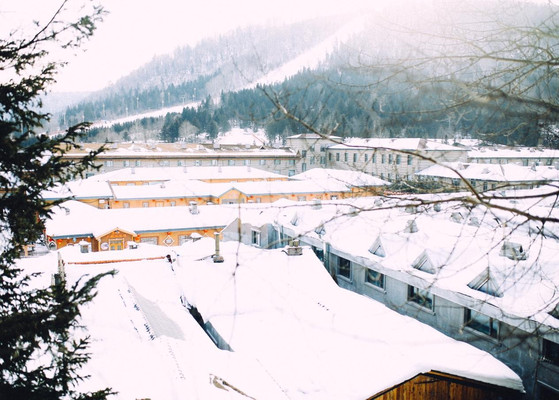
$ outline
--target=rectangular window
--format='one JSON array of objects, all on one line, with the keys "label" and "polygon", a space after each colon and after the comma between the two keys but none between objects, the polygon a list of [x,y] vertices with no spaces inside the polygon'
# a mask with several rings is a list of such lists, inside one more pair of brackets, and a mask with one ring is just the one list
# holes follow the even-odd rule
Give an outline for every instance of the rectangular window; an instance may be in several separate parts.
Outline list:
[{"label": "rectangular window", "polygon": [[279,159],[275,159],[274,161],[274,165],[279,165],[281,164],[281,160]]},{"label": "rectangular window", "polygon": [[313,145],[311,145],[309,149],[310,149],[311,152],[315,152],[315,146]]},{"label": "rectangular window", "polygon": [[123,162],[123,166],[125,167],[129,167],[130,165],[130,161],[128,160],[124,160]]},{"label": "rectangular window", "polygon": [[386,156],[387,155],[383,154],[381,156],[381,164],[385,164],[386,162]]},{"label": "rectangular window", "polygon": [[294,166],[295,164],[295,160],[293,159],[289,160],[288,161],[288,166]]},{"label": "rectangular window", "polygon": [[218,161],[216,159],[212,159],[211,162],[211,166],[216,166],[218,165]]},{"label": "rectangular window", "polygon": [[375,164],[376,164],[377,160],[376,153],[373,153],[372,156],[372,163]]},{"label": "rectangular window", "polygon": [[320,163],[321,165],[325,165],[326,163],[326,158],[323,156],[321,156],[320,159]]},{"label": "rectangular window", "polygon": [[306,196],[297,196],[297,200],[300,201],[306,201]]},{"label": "rectangular window", "polygon": [[348,154],[346,151],[344,154],[344,161],[347,162],[348,162]]},{"label": "rectangular window", "polygon": [[353,161],[355,164],[358,160],[358,155],[357,153],[353,153]]},{"label": "rectangular window", "polygon": [[329,153],[328,156],[328,160],[331,161],[332,161],[332,153]]},{"label": "rectangular window", "polygon": [[177,160],[177,166],[179,166],[179,167],[184,165],[183,162],[183,160]]},{"label": "rectangular window", "polygon": [[123,208],[130,208],[130,203],[128,202],[124,202],[123,204]]},{"label": "rectangular window", "polygon": [[140,167],[142,164],[141,160],[135,160],[135,165],[136,167]]},{"label": "rectangular window", "polygon": [[252,230],[251,237],[251,244],[259,247],[261,244],[261,236],[260,231],[254,230]]},{"label": "rectangular window", "polygon": [[549,340],[543,339],[543,356],[544,360],[553,364],[559,366],[559,344],[551,341]]},{"label": "rectangular window", "polygon": [[307,150],[302,150],[301,153],[301,157],[304,158],[305,158],[307,154]]},{"label": "rectangular window", "polygon": [[175,207],[176,205],[176,201],[170,201],[170,205],[171,207]]},{"label": "rectangular window", "polygon": [[113,167],[114,165],[114,161],[112,160],[106,160],[104,163],[106,167]]},{"label": "rectangular window", "polygon": [[340,161],[340,154],[338,153],[336,153],[336,161]]},{"label": "rectangular window", "polygon": [[244,165],[246,166],[250,166],[251,164],[251,160],[247,159],[244,160]]},{"label": "rectangular window", "polygon": [[228,159],[228,166],[234,166],[235,164],[235,160],[230,159],[229,161]]},{"label": "rectangular window", "polygon": [[149,207],[149,202],[143,202],[142,205],[142,207],[147,208]]},{"label": "rectangular window", "polygon": [[407,155],[407,165],[412,165],[412,157],[411,155]]},{"label": "rectangular window", "polygon": [[324,262],[324,251],[322,248],[314,247],[316,246],[311,246],[312,250],[317,257],[320,261]]},{"label": "rectangular window", "polygon": [[341,257],[338,257],[337,274],[348,279],[351,279],[351,263],[350,261],[346,259]]},{"label": "rectangular window", "polygon": [[201,165],[201,161],[199,160],[194,160],[194,166],[199,166]]},{"label": "rectangular window", "polygon": [[288,170],[288,176],[292,176],[295,175],[295,170]]},{"label": "rectangular window", "polygon": [[364,161],[367,162],[368,162],[369,157],[368,154],[364,154]]},{"label": "rectangular window", "polygon": [[399,155],[396,155],[396,164],[399,165],[401,164],[401,155],[397,154]]},{"label": "rectangular window", "polygon": [[388,163],[391,164],[393,163],[393,154],[389,154],[388,159]]},{"label": "rectangular window", "polygon": [[160,160],[158,164],[162,167],[166,167],[170,166],[170,164],[169,160]]},{"label": "rectangular window", "polygon": [[412,286],[408,286],[408,301],[413,302],[417,304],[430,310],[433,310],[434,303],[434,299],[432,294],[428,290],[420,289],[416,287]]},{"label": "rectangular window", "polygon": [[310,165],[314,165],[315,163],[315,156],[311,156],[313,157],[310,157]]},{"label": "rectangular window", "polygon": [[302,167],[302,172],[305,172],[307,169],[307,165],[306,163],[302,163],[301,169]]},{"label": "rectangular window", "polygon": [[474,330],[485,334],[492,337],[497,338],[498,336],[498,321],[494,319],[479,313],[474,310],[469,309],[465,309],[464,324],[468,327]]},{"label": "rectangular window", "polygon": [[367,268],[365,272],[365,282],[372,285],[382,289],[384,288],[384,275],[377,271],[372,270]]},{"label": "rectangular window", "polygon": [[266,165],[266,160],[264,159],[260,159],[259,161],[259,165]]}]

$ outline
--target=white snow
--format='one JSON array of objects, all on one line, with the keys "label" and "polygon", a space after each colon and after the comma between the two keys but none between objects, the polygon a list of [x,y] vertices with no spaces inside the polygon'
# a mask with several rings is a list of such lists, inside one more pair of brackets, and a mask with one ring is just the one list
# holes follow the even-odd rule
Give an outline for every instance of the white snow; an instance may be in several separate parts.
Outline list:
[{"label": "white snow", "polygon": [[[371,300],[338,288],[309,248],[305,248],[301,257],[289,257],[281,250],[262,250],[230,242],[221,243],[222,264],[212,262],[213,240],[203,239],[174,249],[172,266],[164,257],[170,252],[166,247],[142,246],[138,249],[109,252],[115,259],[153,259],[102,264],[82,264],[87,261],[94,261],[98,254],[81,254],[76,247],[61,249],[69,282],[74,282],[84,274],[95,274],[114,268],[118,273],[101,281],[97,297],[83,311],[83,323],[92,339],[91,358],[84,371],[92,377],[81,386],[89,391],[108,385],[119,392],[118,399],[150,398],[157,399],[209,399],[231,398],[286,399],[362,399],[423,372],[437,370],[522,391],[521,381],[510,369],[490,355],[467,344],[457,342],[410,318],[404,317]],[[186,310],[185,301],[195,306],[233,348],[234,352],[218,350]],[[56,270],[56,252],[43,257],[21,260],[21,266],[29,271],[40,270],[45,273],[37,282],[43,285],[49,284],[49,274]]]}]

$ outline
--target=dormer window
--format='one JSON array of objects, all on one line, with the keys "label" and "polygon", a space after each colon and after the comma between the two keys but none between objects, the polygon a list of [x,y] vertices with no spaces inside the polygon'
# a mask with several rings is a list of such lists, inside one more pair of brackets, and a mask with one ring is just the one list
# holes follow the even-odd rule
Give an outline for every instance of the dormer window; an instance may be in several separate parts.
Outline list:
[{"label": "dormer window", "polygon": [[559,319],[559,304],[558,302],[554,309],[552,309],[549,313],[551,316],[557,319]]},{"label": "dormer window", "polygon": [[490,272],[489,267],[479,276],[467,285],[470,288],[484,293],[493,296],[498,297],[502,297],[502,293],[499,288],[499,286],[495,279]]},{"label": "dormer window", "polygon": [[295,213],[291,219],[290,223],[294,226],[297,226],[299,222],[299,218],[297,213]]},{"label": "dormer window", "polygon": [[521,244],[507,241],[504,241],[499,254],[508,258],[512,260],[526,260],[528,254]]},{"label": "dormer window", "polygon": [[436,268],[425,250],[414,262],[412,265],[413,267],[414,268],[430,274],[434,274],[436,272]]},{"label": "dormer window", "polygon": [[385,257],[386,255],[385,251],[382,244],[380,237],[375,240],[375,241],[371,247],[369,248],[369,252],[377,256],[381,257]]}]

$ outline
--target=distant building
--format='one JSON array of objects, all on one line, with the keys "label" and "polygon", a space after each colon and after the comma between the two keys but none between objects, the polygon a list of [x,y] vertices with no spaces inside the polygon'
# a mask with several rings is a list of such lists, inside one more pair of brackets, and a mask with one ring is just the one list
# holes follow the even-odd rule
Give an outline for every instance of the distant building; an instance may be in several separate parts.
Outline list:
[{"label": "distant building", "polygon": [[[292,171],[299,158],[296,152],[288,148],[276,148],[253,145],[190,144],[192,143],[117,143],[109,145],[108,150],[96,156],[97,164],[100,168],[99,172],[109,172],[123,168],[140,167],[184,167],[207,166],[252,166],[279,174],[287,175]],[[70,151],[64,155],[64,159],[77,161],[89,152],[103,146],[99,143],[84,143],[80,149]],[[90,176],[98,172],[91,170]]]}]

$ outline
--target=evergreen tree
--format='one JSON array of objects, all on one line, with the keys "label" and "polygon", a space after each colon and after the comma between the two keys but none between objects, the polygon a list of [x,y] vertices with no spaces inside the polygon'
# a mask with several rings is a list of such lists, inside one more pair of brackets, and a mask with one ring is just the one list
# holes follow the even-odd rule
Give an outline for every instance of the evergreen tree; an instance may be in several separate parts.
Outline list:
[{"label": "evergreen tree", "polygon": [[56,73],[63,63],[49,57],[53,44],[65,49],[77,46],[91,35],[102,18],[103,8],[95,6],[83,8],[82,15],[72,22],[65,19],[71,3],[65,0],[44,25],[37,23],[33,32],[12,32],[0,40],[0,72],[4,75],[0,83],[0,399],[16,400],[75,399],[105,399],[111,390],[105,389],[92,393],[81,393],[77,386],[84,377],[80,375],[80,369],[88,360],[87,348],[88,339],[79,335],[80,306],[93,299],[95,287],[101,276],[81,280],[68,289],[63,280],[46,288],[33,288],[34,277],[15,266],[24,244],[34,242],[41,237],[44,226],[43,222],[50,212],[41,192],[82,173],[92,165],[96,153],[91,153],[78,164],[61,159],[66,152],[76,147],[75,142],[88,126],[84,123],[70,128],[66,133],[54,138],[38,133],[43,123],[49,119],[49,115],[40,112],[41,102],[39,96],[45,93],[48,85],[54,82]]}]

